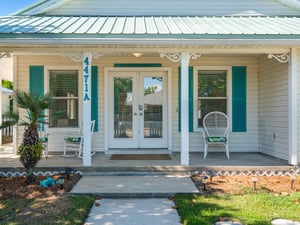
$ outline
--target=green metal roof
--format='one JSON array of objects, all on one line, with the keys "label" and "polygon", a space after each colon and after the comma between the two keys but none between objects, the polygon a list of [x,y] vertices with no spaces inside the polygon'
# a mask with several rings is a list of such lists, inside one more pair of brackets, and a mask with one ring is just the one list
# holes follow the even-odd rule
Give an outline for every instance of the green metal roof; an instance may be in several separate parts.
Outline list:
[{"label": "green metal roof", "polygon": [[300,18],[296,17],[104,17],[48,16],[38,17],[34,16],[28,17],[15,16],[17,17],[0,17],[0,43],[2,38],[17,38],[22,37],[39,38],[48,37],[59,38],[65,37],[82,38],[122,38],[126,37],[145,38],[186,38],[190,39],[213,38],[235,38],[242,39],[247,38],[262,39],[271,38],[278,39],[283,38],[298,39],[300,35]]}]

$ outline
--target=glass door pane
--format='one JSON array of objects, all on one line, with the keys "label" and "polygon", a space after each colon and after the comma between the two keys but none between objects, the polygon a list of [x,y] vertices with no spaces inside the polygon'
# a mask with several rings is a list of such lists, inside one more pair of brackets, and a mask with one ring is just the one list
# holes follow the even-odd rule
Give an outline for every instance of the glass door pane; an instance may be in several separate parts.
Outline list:
[{"label": "glass door pane", "polygon": [[133,85],[133,79],[130,77],[114,77],[114,106],[113,104],[114,110],[114,138],[133,138],[133,97],[132,93]]},{"label": "glass door pane", "polygon": [[[144,77],[144,89],[143,104],[139,107],[143,107],[144,115],[144,138],[162,138],[163,136],[163,95],[163,77]],[[142,110],[142,108],[139,109]]]}]

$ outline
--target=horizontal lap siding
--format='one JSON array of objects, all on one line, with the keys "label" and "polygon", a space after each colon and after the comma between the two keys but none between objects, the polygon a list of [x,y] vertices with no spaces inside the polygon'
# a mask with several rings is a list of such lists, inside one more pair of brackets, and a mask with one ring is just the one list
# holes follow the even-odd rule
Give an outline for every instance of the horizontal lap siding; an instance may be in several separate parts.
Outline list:
[{"label": "horizontal lap siding", "polygon": [[[273,59],[268,59],[265,57],[261,57],[259,61],[259,135],[260,149],[262,153],[268,154],[277,157],[287,160],[288,158],[288,63],[281,63]],[[274,132],[275,138],[272,137]]]},{"label": "horizontal lap siding", "polygon": [[[55,69],[64,69],[68,67],[76,67],[81,66],[80,62],[78,63],[74,62],[70,59],[65,57],[55,56],[18,56],[18,66],[17,71],[18,75],[18,79],[17,83],[18,85],[17,89],[27,91],[29,91],[29,65],[43,65],[45,69],[45,81],[48,74],[46,69],[50,68]],[[64,143],[63,138],[65,133],[72,132],[72,129],[64,128],[60,128],[56,129],[52,128],[48,128],[46,133],[49,133],[49,152],[58,152],[63,151]],[[99,119],[99,132],[95,132],[92,139],[92,149],[95,151],[99,151],[99,146],[103,146],[103,118],[101,122]],[[17,134],[17,140],[18,146],[21,142],[24,129],[23,127],[19,127]],[[101,81],[101,75],[99,75],[98,83],[103,83],[103,77]],[[22,119],[26,112],[20,110],[21,113],[20,116]],[[98,117],[101,118],[103,112],[99,110]],[[101,89],[99,89],[99,96],[101,93]],[[99,98],[99,102],[103,101],[103,100]],[[79,111],[83,111],[80,108]],[[79,90],[79,95],[81,92]]]},{"label": "horizontal lap siding", "polygon": [[[246,66],[247,68],[247,132],[236,132],[230,134],[230,152],[256,152],[259,150],[258,145],[258,124],[257,120],[258,116],[258,84],[257,57],[200,57],[199,59],[190,61],[191,66],[195,67],[198,66]],[[190,151],[203,151],[203,134],[200,132],[194,132],[190,134]],[[178,132],[177,121],[177,113],[173,113],[173,121],[177,122],[173,123],[173,147],[174,151],[180,151],[180,133]],[[175,97],[173,99],[173,105],[177,106],[178,102],[177,95],[178,95],[177,75],[175,76],[173,71],[173,96],[177,96]],[[217,150],[224,151],[222,148]]]},{"label": "horizontal lap siding", "polygon": [[[191,66],[247,66],[247,132],[236,133],[232,133],[230,137],[230,150],[238,152],[254,152],[258,151],[258,124],[257,120],[258,116],[258,90],[257,61],[256,57],[201,57],[197,60],[191,60]],[[104,151],[104,145],[104,67],[113,67],[115,63],[161,63],[163,67],[170,67],[172,72],[172,106],[168,108],[172,111],[172,138],[171,142],[173,151],[180,151],[180,134],[178,131],[178,68],[181,63],[175,63],[165,58],[153,57],[143,57],[139,58],[125,57],[101,57],[98,59],[93,59],[92,65],[98,66],[98,110],[99,132],[94,133],[92,141],[92,148],[97,151]],[[29,65],[44,65],[45,68],[53,66],[57,68],[67,66],[81,66],[81,63],[76,63],[67,58],[59,57],[33,56],[35,57],[25,56],[19,58],[18,74],[20,75],[18,79],[19,89],[28,90],[28,72]],[[50,134],[49,141],[49,151],[63,151],[63,140],[62,136],[66,130]],[[203,151],[203,140],[202,133],[198,132],[190,133],[190,151]],[[21,140],[23,128],[20,128],[18,138]]]}]

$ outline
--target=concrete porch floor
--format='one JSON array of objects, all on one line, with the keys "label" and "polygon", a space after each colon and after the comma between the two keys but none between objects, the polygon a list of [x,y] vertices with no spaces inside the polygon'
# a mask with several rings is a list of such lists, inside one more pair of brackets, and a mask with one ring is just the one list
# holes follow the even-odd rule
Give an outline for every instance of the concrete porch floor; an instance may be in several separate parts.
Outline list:
[{"label": "concrete porch floor", "polygon": [[[180,161],[180,153],[176,152],[171,155],[172,160],[110,160],[111,155],[103,153],[96,153],[92,158],[92,166],[85,169],[94,170],[97,168],[108,171],[113,168],[121,170],[125,168],[127,170],[140,168],[140,170],[148,168],[148,170],[151,168],[157,170],[181,170],[190,171],[203,169],[230,170],[238,169],[239,170],[244,170],[257,169],[264,170],[281,169],[285,170],[294,168],[287,163],[289,162],[273,157],[258,153],[230,153],[230,160],[227,160],[225,153],[221,153],[210,152],[205,160],[203,157],[203,153],[197,152],[190,152],[190,163],[189,167],[181,166]],[[78,169],[84,169],[81,158],[75,157],[64,157],[61,155],[49,155],[48,158],[45,158],[38,163],[37,167],[46,169],[49,168],[62,168],[69,167]],[[8,150],[9,146],[0,146],[0,168],[19,168],[22,167],[18,155],[10,154]],[[1,151],[1,148],[5,148],[7,151]]]}]

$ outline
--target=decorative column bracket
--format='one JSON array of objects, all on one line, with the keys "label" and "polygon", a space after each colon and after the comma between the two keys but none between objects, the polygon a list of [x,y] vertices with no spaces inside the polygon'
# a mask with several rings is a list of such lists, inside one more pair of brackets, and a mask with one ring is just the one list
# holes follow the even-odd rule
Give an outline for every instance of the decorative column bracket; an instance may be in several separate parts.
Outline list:
[{"label": "decorative column bracket", "polygon": [[[169,59],[169,60],[173,62],[177,62],[181,61],[182,55],[181,53],[161,53],[160,56],[161,58],[165,57]],[[200,55],[202,54],[194,53],[189,53],[189,58],[192,59],[196,59],[202,56]]]},{"label": "decorative column bracket", "polygon": [[278,62],[282,63],[286,63],[290,61],[290,55],[287,53],[279,54],[275,54],[269,53],[267,57],[269,58],[267,59],[271,59],[273,58],[277,60]]},{"label": "decorative column bracket", "polygon": [[12,55],[8,52],[0,52],[0,59],[3,58],[10,58],[11,56]]},{"label": "decorative column bracket", "polygon": [[[82,62],[83,58],[83,54],[81,53],[69,53],[61,55],[64,57],[67,57],[71,59],[72,61],[77,62]],[[102,56],[103,56],[103,54],[95,52],[96,53],[92,53],[92,58],[98,59],[99,58]]]}]

